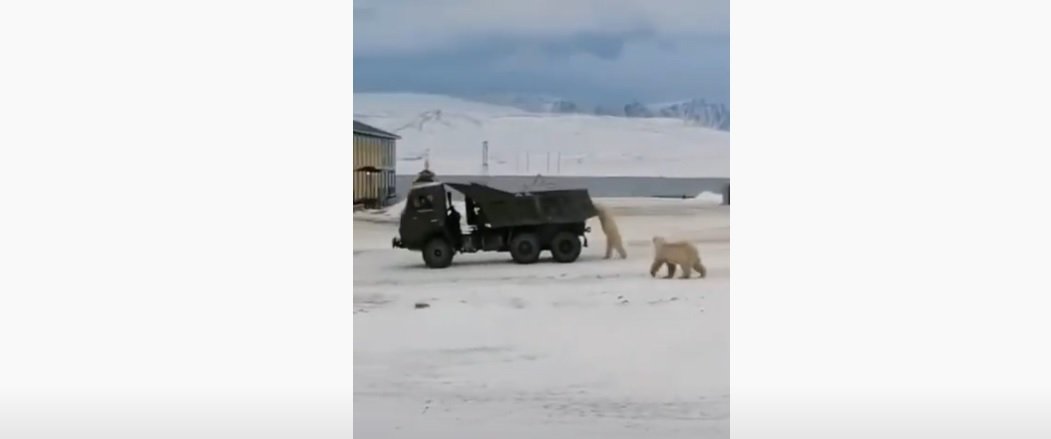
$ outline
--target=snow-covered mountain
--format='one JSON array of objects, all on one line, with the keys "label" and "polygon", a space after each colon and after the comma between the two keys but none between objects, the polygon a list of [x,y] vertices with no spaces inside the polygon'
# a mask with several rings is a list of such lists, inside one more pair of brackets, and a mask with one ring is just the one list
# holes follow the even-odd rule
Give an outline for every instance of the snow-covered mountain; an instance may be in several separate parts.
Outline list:
[{"label": "snow-covered mountain", "polygon": [[486,94],[478,96],[468,97],[466,99],[497,105],[513,107],[533,112],[546,113],[587,113],[586,108],[570,100],[550,95],[497,94]]},{"label": "snow-covered mountain", "polygon": [[489,156],[488,173],[492,175],[537,175],[729,177],[730,133],[685,122],[681,118],[652,115],[644,117],[613,117],[571,112],[552,112],[550,108],[525,109],[509,105],[498,105],[438,95],[395,93],[360,93],[355,95],[354,105],[355,119],[402,136],[398,144],[397,173],[412,174],[422,169],[424,159],[429,157],[432,169],[438,174],[479,174],[484,172],[482,164],[482,143],[488,140]]},{"label": "snow-covered mountain", "polygon": [[693,100],[663,104],[652,104],[645,107],[649,114],[641,117],[667,117],[678,118],[693,122],[699,125],[726,131],[730,130],[730,112],[726,105],[710,103],[703,99],[691,99]]},{"label": "snow-covered mountain", "polygon": [[712,103],[700,98],[668,103],[648,104],[632,102],[621,105],[606,105],[594,106],[554,96],[538,95],[490,94],[471,98],[478,101],[499,105],[505,105],[530,111],[537,112],[563,114],[585,114],[642,118],[664,117],[680,119],[689,123],[725,131],[730,130],[730,115],[729,108],[723,104]]}]

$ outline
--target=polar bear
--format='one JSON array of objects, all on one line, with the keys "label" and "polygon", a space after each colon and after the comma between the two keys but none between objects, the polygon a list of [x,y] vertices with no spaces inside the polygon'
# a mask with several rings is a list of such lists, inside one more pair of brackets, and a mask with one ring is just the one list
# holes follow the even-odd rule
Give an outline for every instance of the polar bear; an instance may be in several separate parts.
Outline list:
[{"label": "polar bear", "polygon": [[619,255],[622,259],[626,259],[627,255],[623,245],[622,239],[617,225],[608,209],[604,206],[596,204],[595,206],[598,213],[598,218],[602,229],[606,237],[606,251],[604,259],[610,259],[612,255],[613,250],[616,250]]},{"label": "polar bear", "polygon": [[651,277],[655,277],[662,265],[667,265],[668,275],[663,278],[673,278],[677,265],[682,267],[683,272],[680,278],[685,279],[690,277],[692,269],[697,271],[702,279],[706,276],[706,269],[702,263],[697,248],[692,243],[685,241],[676,241],[670,242],[660,236],[655,236],[652,240],[655,252],[653,262],[651,266]]}]

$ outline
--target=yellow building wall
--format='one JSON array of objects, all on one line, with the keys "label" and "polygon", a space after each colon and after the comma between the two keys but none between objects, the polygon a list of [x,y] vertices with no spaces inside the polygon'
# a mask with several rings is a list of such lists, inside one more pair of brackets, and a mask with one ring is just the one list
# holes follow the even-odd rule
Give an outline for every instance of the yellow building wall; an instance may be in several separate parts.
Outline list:
[{"label": "yellow building wall", "polygon": [[354,171],[353,186],[354,200],[376,199],[384,200],[393,193],[394,172],[395,164],[395,144],[394,140],[354,134],[353,168],[356,169],[367,166],[382,170],[382,172],[370,174]]}]

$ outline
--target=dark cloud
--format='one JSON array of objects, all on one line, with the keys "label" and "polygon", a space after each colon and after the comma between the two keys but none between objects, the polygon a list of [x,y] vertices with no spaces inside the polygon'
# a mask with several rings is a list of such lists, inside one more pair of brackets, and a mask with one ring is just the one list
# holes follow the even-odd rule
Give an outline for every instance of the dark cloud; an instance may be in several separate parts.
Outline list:
[{"label": "dark cloud", "polygon": [[583,53],[590,54],[603,59],[615,59],[620,56],[627,42],[649,39],[655,34],[649,30],[605,34],[592,32],[579,34],[566,38],[550,41],[543,41],[536,44],[547,54],[553,56],[568,56]]},{"label": "dark cloud", "polygon": [[[390,17],[373,20],[377,6],[355,8],[355,91],[441,93],[461,96],[495,93],[530,93],[556,95],[571,99],[594,103],[613,104],[637,99],[647,101],[672,100],[698,97],[729,103],[729,33],[703,31],[670,35],[655,18],[622,20],[623,26],[596,30],[591,25],[572,32],[562,23],[558,32],[521,32],[526,22],[519,18],[515,25],[519,32],[501,28],[500,22],[479,24],[461,17],[455,19],[473,26],[471,30],[436,30],[434,22],[426,30],[403,23],[399,30],[381,29],[377,22],[393,23]],[[428,42],[427,35],[442,36],[442,42]],[[413,14],[411,24],[425,23]],[[542,28],[550,23],[537,23],[528,28]],[[420,41],[420,47],[413,47],[410,41]],[[385,40],[385,34],[398,42]]]}]

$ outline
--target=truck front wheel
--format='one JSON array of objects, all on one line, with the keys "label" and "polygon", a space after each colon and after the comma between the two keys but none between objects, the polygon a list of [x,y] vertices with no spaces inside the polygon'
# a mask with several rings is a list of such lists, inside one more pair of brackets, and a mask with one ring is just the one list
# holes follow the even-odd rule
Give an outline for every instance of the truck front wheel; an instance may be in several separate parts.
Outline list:
[{"label": "truck front wheel", "polygon": [[426,265],[431,268],[445,268],[451,265],[453,257],[453,250],[450,244],[444,239],[440,237],[435,237],[426,244],[423,250],[423,258]]},{"label": "truck front wheel", "polygon": [[573,233],[565,232],[560,232],[552,239],[551,246],[551,252],[554,260],[561,263],[567,263],[574,262],[579,256],[582,250],[582,246],[579,237]]},{"label": "truck front wheel", "polygon": [[523,233],[514,237],[510,243],[510,250],[514,261],[521,264],[529,264],[534,263],[539,259],[539,255],[541,250],[539,240],[535,234],[531,233]]}]

